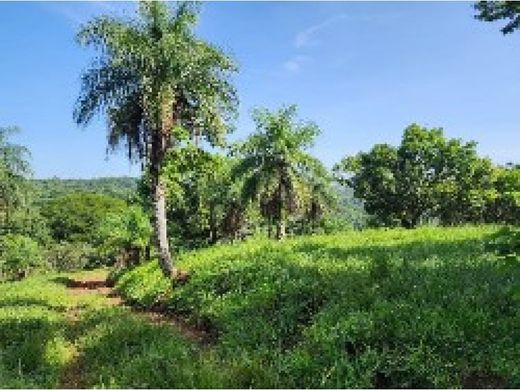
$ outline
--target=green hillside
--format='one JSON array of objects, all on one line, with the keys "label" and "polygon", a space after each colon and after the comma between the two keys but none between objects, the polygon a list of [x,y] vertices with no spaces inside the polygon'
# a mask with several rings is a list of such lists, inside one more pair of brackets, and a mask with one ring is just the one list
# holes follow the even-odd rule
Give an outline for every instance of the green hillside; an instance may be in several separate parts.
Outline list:
[{"label": "green hillside", "polygon": [[[462,228],[423,228],[415,230],[376,230],[327,236],[304,237],[277,243],[261,240],[233,246],[220,246],[183,255],[180,260],[181,268],[191,271],[192,277],[187,284],[171,289],[167,280],[162,278],[155,261],[122,275],[116,289],[131,302],[147,307],[161,307],[188,316],[193,325],[211,332],[215,338],[215,351],[231,372],[231,387],[400,387],[520,386],[520,352],[514,342],[520,338],[519,303],[512,294],[520,276],[520,269],[496,260],[484,251],[483,240],[496,229],[490,227],[466,227]],[[118,383],[124,387],[133,383]]]},{"label": "green hillside", "polygon": [[134,195],[137,188],[137,183],[138,179],[133,177],[103,177],[105,178],[82,179],[62,179],[58,178],[44,179],[36,179],[32,181],[38,195],[38,202],[42,202],[79,192],[89,192],[98,193],[115,197],[126,199]]}]

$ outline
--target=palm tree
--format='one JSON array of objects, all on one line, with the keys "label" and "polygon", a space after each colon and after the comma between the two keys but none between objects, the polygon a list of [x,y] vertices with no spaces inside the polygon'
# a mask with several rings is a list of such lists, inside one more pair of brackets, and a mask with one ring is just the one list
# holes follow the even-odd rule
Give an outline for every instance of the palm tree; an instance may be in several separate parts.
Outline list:
[{"label": "palm tree", "polygon": [[283,239],[285,235],[285,228],[287,215],[293,213],[304,204],[304,194],[309,191],[309,183],[308,178],[318,171],[319,161],[305,151],[312,146],[315,138],[320,132],[319,128],[313,123],[295,123],[297,108],[293,105],[274,112],[270,112],[266,110],[255,110],[253,116],[257,129],[244,143],[237,145],[235,153],[239,154],[242,158],[235,168],[233,175],[244,179],[242,192],[244,200],[257,200],[260,204],[262,213],[268,222],[269,235],[271,235],[271,224],[276,223],[276,239]]},{"label": "palm tree", "polygon": [[81,28],[77,36],[80,45],[94,47],[99,53],[92,65],[82,76],[82,88],[74,112],[75,121],[79,124],[87,125],[96,113],[105,113],[108,119],[108,144],[111,151],[122,145],[127,151],[129,159],[141,161],[143,168],[148,174],[154,214],[154,233],[161,269],[165,275],[174,277],[179,274],[172,261],[167,236],[165,188],[161,173],[168,151],[179,146],[185,136],[202,137],[211,145],[223,144],[225,135],[230,129],[229,124],[236,112],[237,99],[235,89],[228,78],[237,69],[232,60],[216,47],[194,36],[193,29],[197,21],[197,10],[192,3],[181,3],[172,8],[164,2],[149,1],[139,3],[138,18],[130,20],[104,16],[93,20]]}]

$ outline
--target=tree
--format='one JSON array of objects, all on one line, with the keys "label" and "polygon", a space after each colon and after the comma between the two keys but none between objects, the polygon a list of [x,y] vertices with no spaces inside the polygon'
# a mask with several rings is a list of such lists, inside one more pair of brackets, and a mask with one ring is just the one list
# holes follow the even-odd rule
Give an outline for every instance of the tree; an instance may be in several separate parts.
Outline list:
[{"label": "tree", "polygon": [[127,207],[126,202],[120,199],[104,195],[92,193],[76,193],[63,196],[44,203],[41,210],[42,214],[47,220],[53,239],[59,241],[83,242],[93,244],[96,242],[97,230],[99,226],[108,214],[115,212],[122,213]]},{"label": "tree", "polygon": [[477,155],[475,142],[463,142],[457,139],[446,139],[441,128],[426,129],[415,123],[405,129],[401,143],[398,147],[387,145],[375,145],[370,152],[346,158],[334,168],[341,180],[352,188],[356,197],[362,199],[367,212],[375,216],[378,223],[391,226],[397,224],[411,229],[423,220],[439,219],[442,224],[455,224],[472,221],[476,222],[484,220],[486,200],[493,188],[493,166],[489,160],[481,158]]},{"label": "tree", "polygon": [[503,34],[509,34],[520,28],[520,3],[517,1],[480,1],[474,5],[478,13],[475,17],[480,20],[489,22],[503,19],[508,20],[506,24],[501,30]]},{"label": "tree", "polygon": [[5,279],[12,279],[16,278],[20,279],[26,277],[29,271],[33,269],[44,265],[42,260],[41,251],[37,242],[28,237],[16,234],[8,234],[0,237],[0,280]]},{"label": "tree", "polygon": [[29,189],[29,183],[28,178],[32,172],[28,161],[30,154],[27,148],[21,145],[16,144],[9,142],[9,137],[19,132],[19,128],[14,127],[0,128],[0,213],[2,220],[0,225],[4,230],[8,229],[12,221],[13,212],[27,204],[27,193]]},{"label": "tree", "polygon": [[295,121],[297,109],[294,105],[273,112],[266,110],[255,110],[253,116],[257,129],[245,142],[237,145],[235,151],[241,158],[233,172],[233,176],[244,180],[242,192],[244,200],[256,200],[260,205],[263,214],[268,221],[269,233],[272,222],[276,224],[276,238],[281,239],[285,237],[287,215],[295,212],[301,204],[303,192],[309,187],[306,179],[314,173],[318,173],[320,162],[305,151],[314,144],[312,143],[321,130],[313,123],[299,123]]},{"label": "tree", "polygon": [[203,150],[191,144],[173,151],[169,155],[164,170],[164,178],[168,191],[168,216],[173,225],[170,231],[174,231],[173,236],[185,247],[191,247],[214,243],[236,232],[236,224],[229,224],[225,225],[224,221],[231,209],[241,214],[241,205],[235,202],[239,197],[238,183],[232,180],[230,174],[234,161],[227,156]]},{"label": "tree", "polygon": [[147,216],[139,206],[131,206],[123,212],[113,212],[108,214],[100,224],[97,231],[100,249],[103,254],[110,257],[119,257],[122,263],[130,265],[137,265],[148,246],[152,230]]},{"label": "tree", "polygon": [[105,16],[95,19],[83,27],[77,35],[80,44],[100,49],[100,54],[89,70],[82,75],[82,90],[73,116],[78,124],[88,124],[96,112],[104,112],[108,119],[108,143],[111,150],[123,145],[127,150],[129,158],[140,160],[148,174],[153,207],[155,239],[159,255],[159,263],[164,274],[175,277],[179,273],[173,265],[168,243],[166,209],[165,186],[161,176],[163,165],[169,150],[178,146],[182,139],[187,133],[195,138],[202,137],[211,145],[222,144],[225,133],[230,130],[229,123],[236,110],[236,92],[228,77],[237,69],[232,60],[215,47],[196,37],[193,32],[197,19],[197,11],[192,3],[179,3],[172,10],[166,2],[140,2],[137,20],[125,20]]}]

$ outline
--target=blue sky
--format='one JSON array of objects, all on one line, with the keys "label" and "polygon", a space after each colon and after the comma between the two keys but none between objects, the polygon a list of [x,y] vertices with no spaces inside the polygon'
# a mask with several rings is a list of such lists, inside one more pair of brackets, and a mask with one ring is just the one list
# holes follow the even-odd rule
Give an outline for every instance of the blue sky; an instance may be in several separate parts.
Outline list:
[{"label": "blue sky", "polygon": [[[413,122],[428,126],[442,126],[447,136],[479,141],[479,152],[499,163],[520,160],[520,32],[504,37],[499,31],[500,23],[484,23],[473,19],[472,3],[450,2],[431,3],[383,2],[267,2],[232,3],[215,2],[203,4],[198,33],[233,55],[241,68],[235,79],[240,98],[240,118],[231,139],[241,139],[254,129],[249,115],[253,106],[276,108],[283,104],[298,104],[301,118],[315,121],[323,131],[312,152],[330,166],[346,155],[369,149],[375,143],[398,143],[404,127]],[[104,119],[100,118],[86,129],[80,129],[72,122],[72,108],[79,89],[79,76],[94,54],[75,45],[74,35],[79,25],[94,15],[105,13],[132,13],[136,3],[98,2],[74,2],[0,3],[0,126],[19,125],[24,132],[15,139],[31,148],[35,177],[91,177],[139,174],[138,168],[130,166],[123,155],[112,155],[106,161]]]}]

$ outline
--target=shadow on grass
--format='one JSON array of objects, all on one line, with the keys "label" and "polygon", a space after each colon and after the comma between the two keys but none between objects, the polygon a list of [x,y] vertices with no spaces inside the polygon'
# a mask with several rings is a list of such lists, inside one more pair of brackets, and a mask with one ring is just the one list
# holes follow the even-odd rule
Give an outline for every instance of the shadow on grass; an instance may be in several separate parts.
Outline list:
[{"label": "shadow on grass", "polygon": [[195,343],[188,342],[169,324],[154,324],[122,308],[107,308],[86,317],[79,326],[82,330],[82,344],[81,353],[88,371],[86,381],[88,387],[163,388],[187,388],[218,387],[218,368],[202,356],[202,352]]}]

